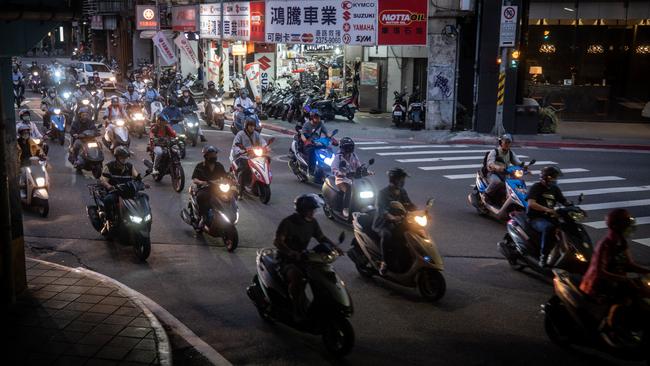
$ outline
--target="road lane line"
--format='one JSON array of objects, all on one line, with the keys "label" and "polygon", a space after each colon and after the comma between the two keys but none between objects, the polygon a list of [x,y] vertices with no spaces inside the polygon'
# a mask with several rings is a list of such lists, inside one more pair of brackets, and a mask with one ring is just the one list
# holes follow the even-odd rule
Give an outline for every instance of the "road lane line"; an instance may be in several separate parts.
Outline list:
[{"label": "road lane line", "polygon": [[600,203],[596,204],[592,204],[580,205],[581,208],[586,211],[599,210],[618,208],[631,207],[643,206],[650,205],[650,199],[644,199],[642,200],[637,200],[621,201]]},{"label": "road lane line", "polygon": [[365,150],[376,150],[407,149],[430,148],[438,148],[436,147],[445,148],[464,148],[468,145],[434,145],[428,144],[430,145],[398,145],[382,146],[362,147],[358,149]]},{"label": "road lane line", "polygon": [[638,239],[634,240],[634,242],[650,247],[650,238],[646,238],[642,239]]},{"label": "road lane line", "polygon": [[389,152],[377,153],[377,155],[384,156],[410,155],[415,155],[438,154],[444,154],[467,153],[484,153],[489,150],[428,150],[426,151],[418,151],[396,152]]},{"label": "road lane line", "polygon": [[[418,167],[418,169],[426,171],[441,170],[452,169],[479,168],[483,165],[481,164],[471,164],[467,165],[457,165],[435,166],[428,166]],[[558,163],[551,161],[543,161],[538,163],[542,164],[551,165]]]},{"label": "road lane line", "polygon": [[650,191],[650,186],[632,186],[630,187],[618,187],[604,188],[585,190],[578,190],[563,192],[565,197],[575,196],[579,196],[580,194],[589,195],[595,195],[615,193],[637,192],[646,191]]},{"label": "road lane line", "polygon": [[[607,226],[606,221],[595,221],[593,222],[585,222],[584,225],[586,225],[596,229],[602,229],[607,228]],[[639,225],[650,224],[650,216],[646,216],[644,217],[636,217],[635,220],[637,225]]]},{"label": "road lane line", "polygon": [[578,178],[564,179],[560,179],[557,184],[563,184],[584,183],[594,182],[609,181],[617,181],[624,180],[626,179],[621,177],[615,176],[601,176],[597,177],[588,177]]},{"label": "road lane line", "polygon": [[[396,159],[397,162],[407,163],[420,162],[432,162],[452,160],[481,160],[484,156],[461,156],[457,157],[441,157],[425,158],[403,159]],[[526,156],[518,156],[521,157],[528,157]]]},{"label": "road lane line", "polygon": [[[448,179],[454,180],[459,179],[471,179],[475,178],[476,174],[475,173],[471,174],[467,174],[447,175],[443,176]],[[585,172],[589,172],[589,170],[582,168],[567,168],[562,170],[563,173],[572,173]],[[534,170],[529,172],[531,172],[531,174],[540,174],[540,170]]]},{"label": "road lane line", "polygon": [[367,145],[382,144],[386,144],[386,142],[382,141],[363,141],[359,142],[355,142],[355,145]]}]

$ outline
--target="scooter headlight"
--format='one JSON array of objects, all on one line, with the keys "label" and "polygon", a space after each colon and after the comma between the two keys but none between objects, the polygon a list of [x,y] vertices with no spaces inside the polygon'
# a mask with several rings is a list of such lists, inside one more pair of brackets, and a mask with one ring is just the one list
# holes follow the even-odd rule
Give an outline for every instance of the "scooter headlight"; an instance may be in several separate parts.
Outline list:
[{"label": "scooter headlight", "polygon": [[61,113],[61,109],[57,108],[55,108],[54,110],[53,108],[53,113],[57,115],[59,115]]},{"label": "scooter headlight", "polygon": [[374,197],[374,192],[372,191],[362,191],[359,193],[359,197],[362,199],[370,199]]},{"label": "scooter headlight", "polygon": [[134,119],[137,120],[144,120],[144,115],[141,113],[135,113],[133,116]]},{"label": "scooter headlight", "polygon": [[576,222],[582,221],[585,217],[584,213],[580,212],[571,212],[568,214],[571,219]]},{"label": "scooter headlight", "polygon": [[57,77],[61,77],[61,72],[57,70],[58,71],[55,71],[54,75]]},{"label": "scooter headlight", "polygon": [[33,140],[35,144],[39,145],[41,142],[41,140],[37,138],[33,138],[35,139],[31,139]]},{"label": "scooter headlight", "polygon": [[43,177],[38,177],[35,179],[36,185],[36,186],[40,188],[45,186],[45,178]]},{"label": "scooter headlight", "polygon": [[256,149],[253,149],[254,154],[256,155],[254,156],[261,157],[263,154],[263,149],[261,148],[255,148]]},{"label": "scooter headlight", "polygon": [[33,75],[35,76],[38,76],[39,74],[39,73],[35,71],[34,73],[33,71]]},{"label": "scooter headlight", "polygon": [[210,98],[210,102],[215,103],[218,101],[214,98]]},{"label": "scooter headlight", "polygon": [[575,253],[575,256],[577,260],[581,262],[586,263],[587,261],[586,257],[583,254],[579,253]]},{"label": "scooter headlight", "polygon": [[63,98],[66,99],[68,99],[70,97],[71,93],[69,92],[64,92],[63,94]]},{"label": "scooter headlight", "polygon": [[318,155],[323,161],[326,165],[331,166],[332,163],[334,159],[334,155],[328,156],[322,153]]},{"label": "scooter headlight", "polygon": [[221,192],[225,193],[229,192],[231,188],[230,184],[219,184],[219,188]]},{"label": "scooter headlight", "polygon": [[97,148],[98,146],[99,145],[95,142],[91,142],[87,144],[87,147],[90,148]]},{"label": "scooter headlight", "polygon": [[422,215],[424,216],[416,216],[415,215],[414,220],[419,226],[424,227],[427,225],[428,221],[428,219],[426,215]]},{"label": "scooter headlight", "polygon": [[87,99],[83,99],[82,102],[83,105],[87,105],[91,102]]},{"label": "scooter headlight", "polygon": [[115,82],[116,80],[116,78],[115,77],[111,77],[108,79],[112,82]]},{"label": "scooter headlight", "polygon": [[152,217],[151,214],[147,214],[144,219],[144,221],[148,222],[149,221],[150,221]]},{"label": "scooter headlight", "polygon": [[516,170],[513,175],[514,175],[515,178],[520,179],[523,177],[524,173],[522,170]]},{"label": "scooter headlight", "polygon": [[130,220],[134,223],[138,224],[142,222],[143,220],[143,218],[142,217],[130,215]]},{"label": "scooter headlight", "polygon": [[124,126],[125,122],[123,119],[119,119],[115,121],[115,125],[120,127]]}]

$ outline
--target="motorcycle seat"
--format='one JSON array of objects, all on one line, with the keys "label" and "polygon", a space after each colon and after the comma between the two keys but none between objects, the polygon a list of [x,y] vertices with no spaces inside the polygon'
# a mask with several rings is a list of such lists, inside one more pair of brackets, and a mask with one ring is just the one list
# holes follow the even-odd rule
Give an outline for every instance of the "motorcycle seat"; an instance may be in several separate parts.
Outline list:
[{"label": "motorcycle seat", "polygon": [[378,243],[381,239],[379,235],[373,228],[374,215],[374,211],[367,213],[362,213],[358,214],[357,219],[358,223],[362,228],[364,233],[365,233],[374,241]]},{"label": "motorcycle seat", "polygon": [[336,177],[332,175],[326,178],[326,183],[330,189],[331,189],[335,192],[339,193],[340,190],[338,188],[335,183],[335,181]]}]

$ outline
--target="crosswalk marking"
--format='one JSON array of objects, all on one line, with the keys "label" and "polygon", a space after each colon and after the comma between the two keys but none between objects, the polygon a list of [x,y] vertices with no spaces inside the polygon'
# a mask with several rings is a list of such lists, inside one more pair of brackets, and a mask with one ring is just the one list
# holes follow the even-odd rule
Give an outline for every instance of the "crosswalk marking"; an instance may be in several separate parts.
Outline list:
[{"label": "crosswalk marking", "polygon": [[650,247],[650,238],[646,238],[642,239],[638,239],[634,240],[634,242]]},{"label": "crosswalk marking", "polygon": [[650,205],[650,199],[644,199],[642,200],[637,200],[621,201],[592,204],[581,205],[580,207],[584,210],[588,211],[593,210],[599,210],[617,208],[631,207],[642,206]]},{"label": "crosswalk marking", "polygon": [[[465,168],[469,169],[474,168],[478,168],[482,166],[482,164],[470,164],[466,165],[458,165],[436,166],[430,166],[418,167],[418,169],[426,171],[440,170],[453,169],[463,169]],[[558,163],[551,161],[543,161],[538,163],[542,164],[551,165]]]},{"label": "crosswalk marking", "polygon": [[[599,229],[603,229],[607,227],[606,222],[607,221],[596,221],[594,222],[585,222],[584,224],[593,228]],[[637,225],[650,224],[650,216],[645,216],[647,217],[636,217],[635,220]]]},{"label": "crosswalk marking", "polygon": [[363,141],[359,142],[355,142],[355,145],[367,145],[382,144],[386,144],[386,142],[382,141]]},{"label": "crosswalk marking", "polygon": [[[444,175],[445,178],[453,180],[460,179],[471,179],[475,178],[476,174],[474,173],[470,173],[472,174],[464,174],[448,175]],[[562,172],[566,173],[570,173],[589,172],[589,170],[588,169],[580,168],[565,168],[567,169],[562,169]],[[535,175],[540,174],[540,170],[534,170],[529,172],[532,174]]]},{"label": "crosswalk marking", "polygon": [[[464,148],[468,145],[404,145],[400,146],[382,146],[362,147],[358,149],[365,150],[375,150],[408,149],[431,148]],[[462,152],[461,150],[457,152]]]},{"label": "crosswalk marking", "polygon": [[405,163],[422,162],[429,162],[457,160],[479,160],[483,158],[482,156],[458,156],[456,157],[439,157],[425,158],[403,159],[396,159],[397,162]]},{"label": "crosswalk marking", "polygon": [[[484,153],[488,150],[463,150],[459,151],[449,150],[428,150],[424,151],[415,151],[393,152],[389,152],[377,153],[377,155],[384,156],[389,156],[410,155],[416,155],[439,154],[444,154],[467,153]],[[481,155],[481,160],[483,157]]]},{"label": "crosswalk marking", "polygon": [[579,190],[563,192],[564,196],[567,197],[579,196],[580,194],[589,195],[595,195],[615,193],[639,192],[644,191],[650,191],[650,186],[632,186],[630,187],[618,187],[604,188],[585,190]]},{"label": "crosswalk marking", "polygon": [[593,182],[610,181],[617,181],[624,180],[626,179],[621,177],[615,176],[601,176],[599,177],[587,177],[579,178],[565,179],[561,179],[557,182],[560,184],[585,183]]}]

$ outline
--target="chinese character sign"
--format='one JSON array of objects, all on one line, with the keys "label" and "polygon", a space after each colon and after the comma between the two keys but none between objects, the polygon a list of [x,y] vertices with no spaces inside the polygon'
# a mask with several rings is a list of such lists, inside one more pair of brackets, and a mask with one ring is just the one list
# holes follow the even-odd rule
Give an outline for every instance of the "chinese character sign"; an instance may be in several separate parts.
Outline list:
[{"label": "chinese character sign", "polygon": [[256,1],[250,3],[250,40],[256,42],[265,42],[265,5],[263,1]]},{"label": "chinese character sign", "polygon": [[218,3],[211,4],[200,4],[200,38],[209,39],[213,39],[220,38],[221,34],[220,30],[221,28],[220,23],[221,5]]},{"label": "chinese character sign", "polygon": [[343,34],[342,40],[344,44],[355,45],[376,45],[377,13],[377,0],[341,0],[337,2],[341,9],[342,22],[341,27]]},{"label": "chinese character sign", "polygon": [[418,0],[405,1],[403,0],[381,0],[378,4],[378,45],[426,45],[427,35],[428,1]]},{"label": "chinese character sign", "polygon": [[198,13],[199,11],[198,7],[194,5],[187,6],[176,6],[172,8],[172,28],[174,31],[189,32],[193,32],[197,31],[197,22],[199,15]]},{"label": "chinese character sign", "polygon": [[343,35],[342,28],[342,9],[340,0],[305,0],[301,1],[291,0],[267,0],[265,10],[265,42],[274,43],[334,44],[341,44]]},{"label": "chinese character sign", "polygon": [[223,29],[224,39],[250,41],[250,2],[230,2],[224,4]]}]

